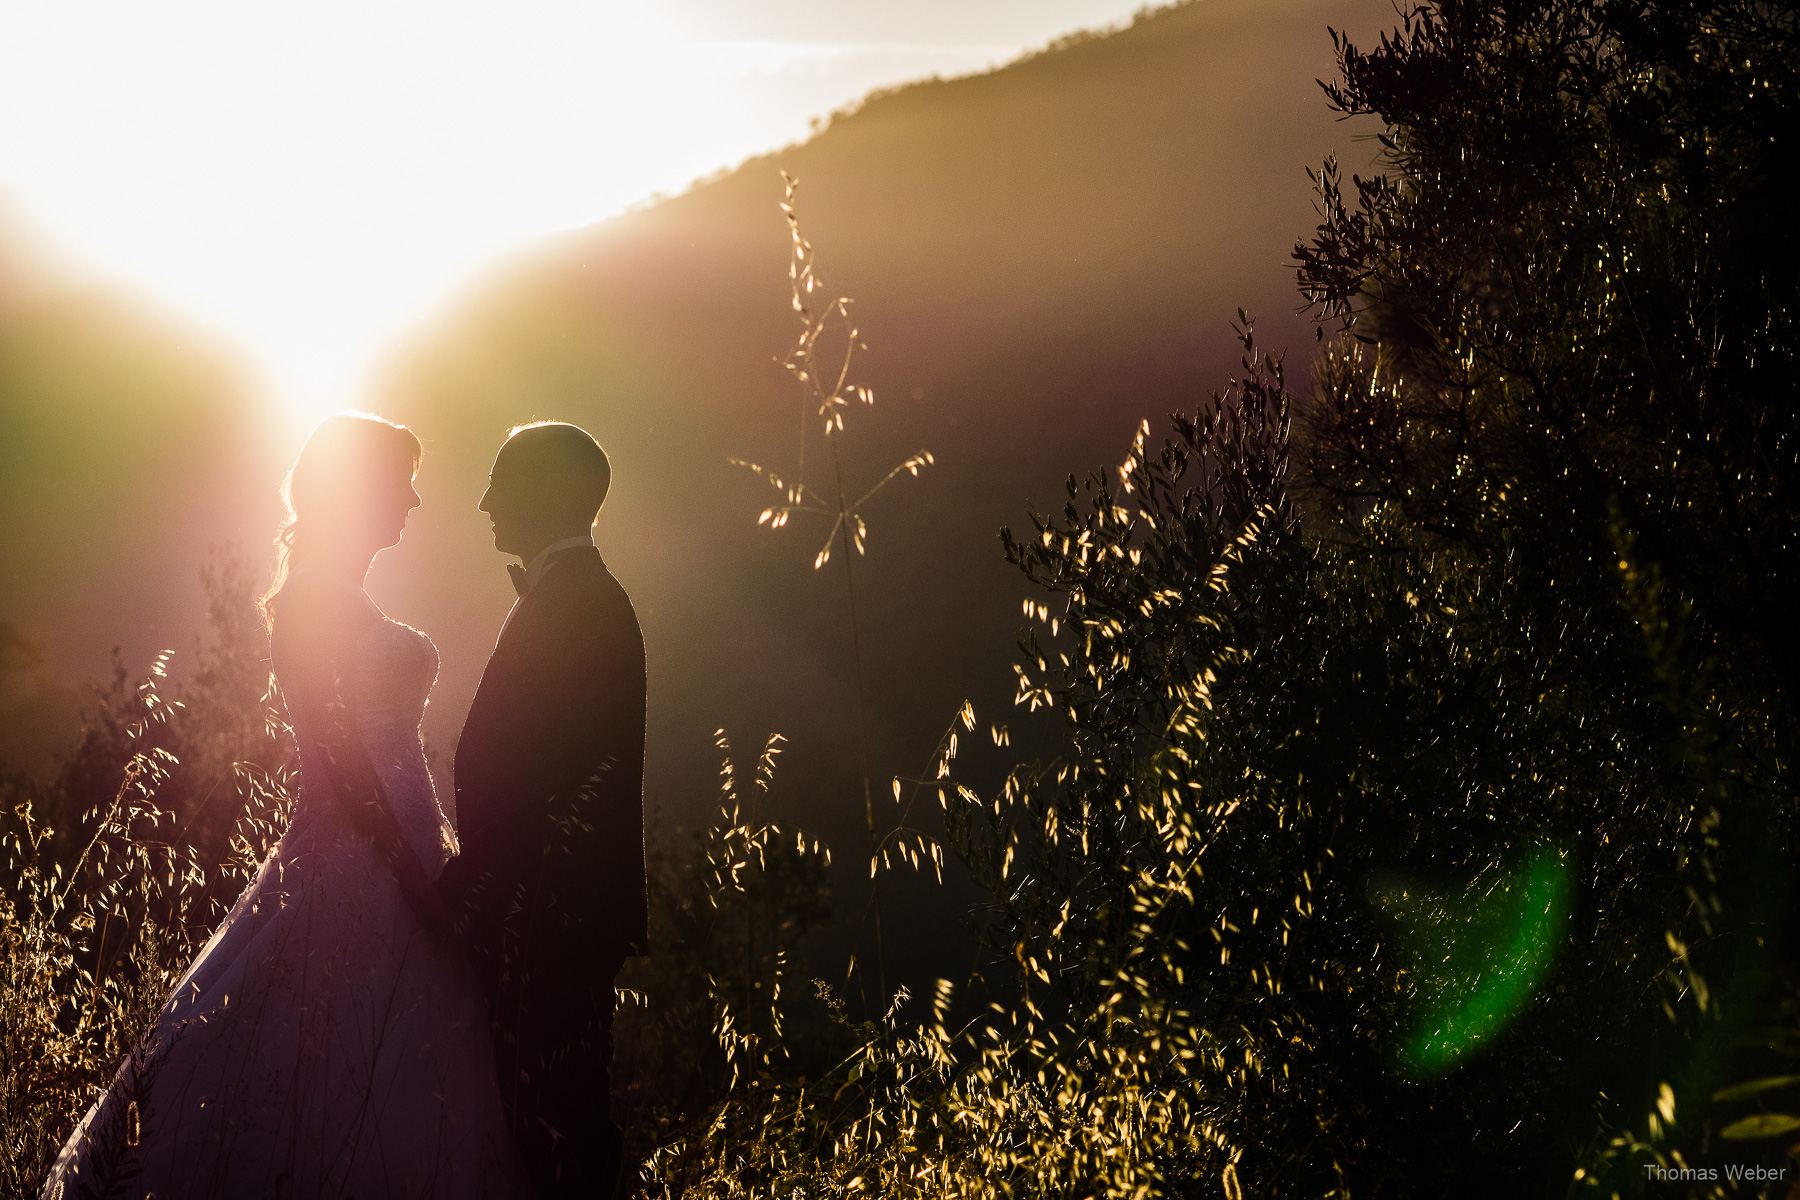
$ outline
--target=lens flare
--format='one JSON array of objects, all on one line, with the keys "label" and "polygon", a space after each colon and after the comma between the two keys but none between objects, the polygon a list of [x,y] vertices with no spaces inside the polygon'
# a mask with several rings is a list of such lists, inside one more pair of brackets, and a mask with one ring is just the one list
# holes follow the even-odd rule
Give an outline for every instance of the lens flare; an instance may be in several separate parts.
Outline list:
[{"label": "lens flare", "polygon": [[1394,1048],[1394,1066],[1401,1075],[1419,1080],[1447,1075],[1477,1053],[1522,1012],[1540,986],[1565,939],[1574,874],[1573,855],[1566,849],[1538,846],[1510,865],[1497,864],[1480,872],[1463,888],[1440,890],[1392,876],[1379,877],[1370,887],[1373,899],[1400,930],[1407,955],[1410,996],[1403,1025]]}]

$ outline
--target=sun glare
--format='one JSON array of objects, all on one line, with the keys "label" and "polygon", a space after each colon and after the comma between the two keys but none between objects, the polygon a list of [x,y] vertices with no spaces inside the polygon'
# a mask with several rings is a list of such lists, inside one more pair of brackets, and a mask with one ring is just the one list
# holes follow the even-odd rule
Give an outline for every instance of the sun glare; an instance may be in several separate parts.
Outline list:
[{"label": "sun glare", "polygon": [[[322,413],[359,402],[372,365],[412,325],[491,262],[542,234],[579,226],[805,133],[805,119],[878,84],[938,71],[973,70],[1002,60],[1019,46],[835,46],[769,42],[703,42],[657,17],[658,7],[604,0],[245,4],[238,0],[170,0],[158,4],[0,1],[0,183],[59,257],[130,285],[210,327],[249,356],[268,390],[301,429]],[[849,92],[822,101],[818,82],[799,104],[744,102],[746,77],[829,72]]]},{"label": "sun glare", "polygon": [[243,345],[299,425],[354,400],[370,362],[405,326],[482,265],[533,236],[594,221],[653,191],[673,189],[742,154],[746,135],[723,91],[735,66],[728,56],[689,53],[643,9],[608,3],[247,5],[233,3],[0,5],[0,176],[59,251],[142,287]]}]

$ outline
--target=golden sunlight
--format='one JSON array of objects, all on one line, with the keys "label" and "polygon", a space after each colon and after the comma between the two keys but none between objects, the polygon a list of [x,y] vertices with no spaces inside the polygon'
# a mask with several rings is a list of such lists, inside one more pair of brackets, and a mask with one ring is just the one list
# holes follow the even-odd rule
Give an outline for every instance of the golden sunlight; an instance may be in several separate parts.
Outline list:
[{"label": "golden sunlight", "polygon": [[0,183],[24,222],[57,254],[158,298],[240,348],[299,430],[322,413],[359,401],[369,370],[409,326],[486,265],[537,236],[586,224],[806,133],[807,121],[875,86],[925,74],[966,72],[1006,59],[1027,43],[815,43],[709,38],[705,22],[665,20],[661,7],[611,2],[241,4],[228,0],[180,0],[159,4],[0,3]]}]

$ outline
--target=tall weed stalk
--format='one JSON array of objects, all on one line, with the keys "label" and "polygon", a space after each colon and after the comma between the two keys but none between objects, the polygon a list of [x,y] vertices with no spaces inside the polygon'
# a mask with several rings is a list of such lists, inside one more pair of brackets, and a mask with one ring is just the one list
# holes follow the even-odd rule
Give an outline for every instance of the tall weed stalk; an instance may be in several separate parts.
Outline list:
[{"label": "tall weed stalk", "polygon": [[[888,995],[880,881],[884,839],[876,818],[870,746],[870,711],[863,657],[863,632],[859,612],[854,559],[865,554],[868,527],[862,510],[889,483],[903,474],[915,477],[935,460],[924,448],[904,460],[859,495],[846,486],[842,457],[845,413],[857,404],[873,405],[873,390],[852,382],[852,367],[857,351],[867,349],[851,316],[851,298],[827,294],[815,270],[815,250],[802,233],[794,203],[798,180],[784,172],[785,197],[781,207],[789,227],[793,256],[789,263],[792,306],[802,330],[783,363],[797,382],[800,402],[799,440],[794,473],[784,478],[759,465],[739,459],[730,460],[762,477],[782,498],[759,513],[758,524],[781,529],[797,513],[831,517],[829,530],[813,561],[814,570],[825,568],[836,548],[843,567],[856,701],[861,784],[869,847],[870,895],[879,995],[885,1005]],[[829,456],[829,473],[824,486],[808,487],[807,444],[815,421],[820,422]]]}]

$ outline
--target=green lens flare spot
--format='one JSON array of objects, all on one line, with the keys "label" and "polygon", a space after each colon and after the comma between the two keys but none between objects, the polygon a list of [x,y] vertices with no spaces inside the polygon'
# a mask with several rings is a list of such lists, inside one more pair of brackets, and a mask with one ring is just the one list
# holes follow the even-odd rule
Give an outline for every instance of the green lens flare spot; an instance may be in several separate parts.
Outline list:
[{"label": "green lens flare spot", "polygon": [[1539,846],[1512,863],[1484,868],[1461,889],[1428,888],[1394,875],[1373,879],[1370,894],[1396,926],[1407,964],[1401,979],[1406,998],[1392,1065],[1399,1074],[1419,1081],[1439,1077],[1463,1065],[1524,1009],[1541,984],[1565,938],[1574,876],[1573,854],[1565,849]]}]

